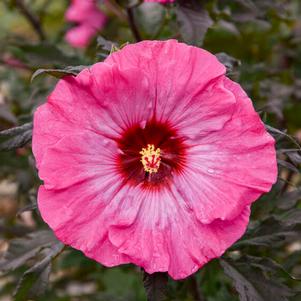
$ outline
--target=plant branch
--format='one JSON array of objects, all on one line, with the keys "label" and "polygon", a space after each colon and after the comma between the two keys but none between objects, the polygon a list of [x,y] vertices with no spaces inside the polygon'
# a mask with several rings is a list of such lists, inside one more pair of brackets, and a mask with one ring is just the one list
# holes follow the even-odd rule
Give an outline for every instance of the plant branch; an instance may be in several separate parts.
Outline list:
[{"label": "plant branch", "polygon": [[46,37],[41,25],[39,18],[35,15],[33,13],[25,4],[23,0],[15,0],[15,4],[19,11],[21,12],[31,25],[34,30],[37,34],[40,40],[43,41],[47,38]]},{"label": "plant branch", "polygon": [[114,14],[121,20],[125,22],[127,22],[127,16],[122,8],[113,0],[106,0],[105,3],[106,6],[108,10],[112,12]]},{"label": "plant branch", "polygon": [[126,9],[128,17],[128,22],[134,37],[137,43],[138,42],[142,40],[142,38],[135,22],[134,16],[133,9],[132,7],[129,7]]},{"label": "plant branch", "polygon": [[193,300],[198,301],[206,301],[205,297],[204,296],[201,291],[200,286],[198,283],[195,275],[192,275],[190,278],[190,292],[193,298]]},{"label": "plant branch", "polygon": [[291,169],[290,171],[289,169],[288,174],[284,183],[284,185],[281,190],[281,194],[285,193],[291,185],[291,181],[294,175],[294,173]]}]

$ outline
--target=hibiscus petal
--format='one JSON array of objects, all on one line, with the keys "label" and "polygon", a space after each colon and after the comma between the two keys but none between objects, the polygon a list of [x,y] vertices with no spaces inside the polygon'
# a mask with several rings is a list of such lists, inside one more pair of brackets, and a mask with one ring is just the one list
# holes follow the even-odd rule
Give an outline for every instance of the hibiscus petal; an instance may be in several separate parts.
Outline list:
[{"label": "hibiscus petal", "polygon": [[55,89],[50,95],[47,103],[39,107],[35,113],[34,118],[33,149],[37,162],[38,167],[43,159],[46,149],[59,141],[62,137],[70,135],[72,133],[80,133],[83,129],[88,130],[109,139],[114,139],[119,138],[124,129],[135,123],[142,124],[152,115],[152,108],[149,104],[150,95],[148,81],[138,69],[119,70],[116,66],[111,66],[102,62],[93,66],[93,68],[84,70],[76,77],[68,76],[58,82]]},{"label": "hibiscus petal", "polygon": [[103,186],[107,181],[107,179],[118,178],[118,173],[116,169],[116,162],[117,146],[115,142],[105,138],[93,132],[85,131],[83,130],[76,135],[65,136],[61,139],[53,146],[49,147],[44,154],[44,159],[39,167],[39,175],[42,180],[44,180],[44,185],[46,189],[62,189],[80,182],[84,182],[92,178],[98,178]]},{"label": "hibiscus petal", "polygon": [[117,248],[107,239],[107,232],[104,224],[104,220],[97,218],[101,215],[104,205],[100,200],[97,189],[97,181],[92,181],[85,185],[75,185],[58,193],[55,191],[47,190],[41,185],[38,196],[38,207],[43,219],[54,231],[57,238],[65,244],[82,251],[86,256],[95,260],[107,266],[115,266],[120,264],[129,263],[130,259],[125,255],[119,253]]},{"label": "hibiscus petal", "polygon": [[210,260],[223,254],[226,249],[238,239],[239,239],[244,232],[248,222],[250,209],[248,207],[244,209],[240,216],[230,221],[225,221],[217,220],[212,223],[207,225],[200,223],[185,202],[177,192],[174,187],[169,190],[159,191],[161,193],[141,191],[145,199],[142,203],[137,217],[134,223],[127,226],[120,226],[118,217],[111,226],[109,230],[109,238],[113,245],[117,247],[120,253],[127,255],[133,263],[143,267],[148,273],[161,272],[167,271],[173,279],[182,279],[192,274]]},{"label": "hibiscus petal", "polygon": [[[121,51],[116,52],[107,58],[105,62],[111,64],[116,64],[122,69],[137,67],[141,68],[144,72],[149,81],[153,100],[154,98],[154,110],[158,121],[164,122],[170,120],[174,121],[182,117],[183,108],[188,109],[193,98],[204,90],[211,90],[206,86],[225,73],[225,67],[216,58],[216,57],[205,50],[179,43],[175,40],[158,42],[146,41],[124,47]],[[224,107],[231,104],[227,97]],[[205,100],[203,114],[209,109],[205,108],[207,104]],[[192,114],[192,107],[186,114]],[[230,115],[232,107],[228,107]],[[222,106],[221,101],[217,106]]]},{"label": "hibiscus petal", "polygon": [[262,194],[269,191],[277,176],[277,167],[274,140],[265,130],[264,125],[255,111],[250,100],[243,91],[240,86],[225,78],[225,87],[229,89],[237,99],[236,110],[232,117],[220,131],[213,131],[204,136],[197,136],[193,139],[185,141],[189,146],[187,152],[187,169],[174,179],[180,194],[194,209],[200,221],[204,223],[210,223],[216,218],[231,219],[240,214],[244,207],[252,203]]}]

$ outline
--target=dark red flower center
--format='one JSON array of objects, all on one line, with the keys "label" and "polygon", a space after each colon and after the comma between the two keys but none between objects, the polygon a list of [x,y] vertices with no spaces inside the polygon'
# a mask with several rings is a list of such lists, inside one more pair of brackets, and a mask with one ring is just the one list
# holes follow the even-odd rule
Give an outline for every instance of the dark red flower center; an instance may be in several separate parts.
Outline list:
[{"label": "dark red flower center", "polygon": [[127,129],[123,134],[121,139],[117,140],[120,151],[118,158],[118,167],[126,182],[135,185],[141,184],[146,187],[154,187],[158,188],[162,185],[166,185],[171,179],[173,173],[178,173],[182,171],[185,164],[186,152],[186,147],[183,138],[179,137],[176,130],[166,123],[161,123],[154,120],[150,120],[144,125],[136,124]]}]

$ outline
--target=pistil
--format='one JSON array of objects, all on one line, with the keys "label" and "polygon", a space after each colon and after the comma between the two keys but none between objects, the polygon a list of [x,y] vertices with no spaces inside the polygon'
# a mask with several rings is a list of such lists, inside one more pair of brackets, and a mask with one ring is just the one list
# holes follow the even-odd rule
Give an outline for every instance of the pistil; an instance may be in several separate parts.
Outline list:
[{"label": "pistil", "polygon": [[158,172],[158,170],[160,166],[161,161],[160,152],[160,148],[157,148],[157,150],[153,144],[149,144],[148,143],[147,148],[142,148],[142,151],[139,153],[142,155],[141,158],[141,162],[143,165],[145,171],[151,174],[154,173]]}]

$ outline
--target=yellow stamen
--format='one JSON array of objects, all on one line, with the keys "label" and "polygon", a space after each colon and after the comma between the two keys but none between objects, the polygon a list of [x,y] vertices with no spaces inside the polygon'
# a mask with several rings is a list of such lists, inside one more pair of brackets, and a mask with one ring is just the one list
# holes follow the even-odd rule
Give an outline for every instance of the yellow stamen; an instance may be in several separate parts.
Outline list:
[{"label": "yellow stamen", "polygon": [[155,149],[155,147],[153,144],[149,144],[148,143],[147,148],[142,148],[142,151],[139,153],[142,155],[141,160],[142,163],[145,171],[150,173],[156,173],[158,170],[160,166],[161,161],[160,154],[160,148]]}]

